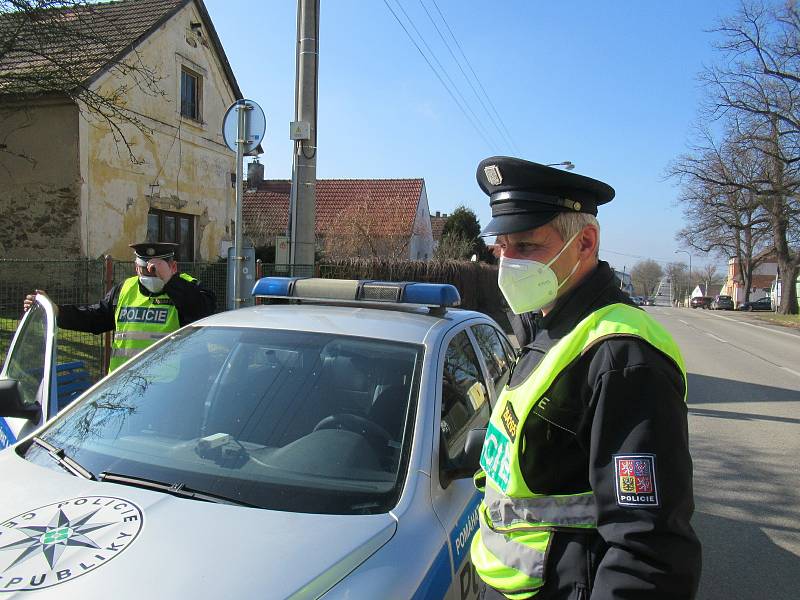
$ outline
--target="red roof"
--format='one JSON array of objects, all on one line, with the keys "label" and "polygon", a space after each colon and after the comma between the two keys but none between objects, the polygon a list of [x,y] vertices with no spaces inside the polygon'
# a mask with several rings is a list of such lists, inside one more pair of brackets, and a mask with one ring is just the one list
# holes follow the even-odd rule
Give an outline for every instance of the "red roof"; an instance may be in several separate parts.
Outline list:
[{"label": "red roof", "polygon": [[442,236],[444,226],[446,222],[449,217],[445,215],[446,216],[442,216],[430,215],[431,222],[432,236],[435,241],[440,241]]},{"label": "red roof", "polygon": [[[424,183],[424,179],[319,179],[316,183],[316,211],[315,234],[321,236],[337,228],[356,225],[375,236],[382,237],[411,235]],[[285,234],[288,223],[290,180],[265,180],[254,190],[249,190],[244,193],[242,212],[244,224],[249,237],[257,238]]]}]

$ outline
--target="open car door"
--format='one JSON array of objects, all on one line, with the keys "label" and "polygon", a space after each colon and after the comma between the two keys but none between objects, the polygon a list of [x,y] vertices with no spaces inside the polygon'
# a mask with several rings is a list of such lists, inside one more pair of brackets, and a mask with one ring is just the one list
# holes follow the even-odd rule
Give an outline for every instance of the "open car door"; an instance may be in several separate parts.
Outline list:
[{"label": "open car door", "polygon": [[12,444],[37,428],[58,411],[56,368],[56,319],[53,303],[45,296],[37,295],[34,303],[21,320],[13,339],[0,375],[0,449]]}]

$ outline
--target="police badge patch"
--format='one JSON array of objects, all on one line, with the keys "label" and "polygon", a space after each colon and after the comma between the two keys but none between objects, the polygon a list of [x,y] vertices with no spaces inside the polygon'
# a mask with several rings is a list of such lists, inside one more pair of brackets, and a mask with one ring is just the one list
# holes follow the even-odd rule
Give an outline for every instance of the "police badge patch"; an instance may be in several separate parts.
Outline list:
[{"label": "police badge patch", "polygon": [[655,455],[649,454],[638,454],[634,455],[614,455],[617,502],[619,506],[646,507],[656,507],[660,505],[657,488],[655,466]]}]

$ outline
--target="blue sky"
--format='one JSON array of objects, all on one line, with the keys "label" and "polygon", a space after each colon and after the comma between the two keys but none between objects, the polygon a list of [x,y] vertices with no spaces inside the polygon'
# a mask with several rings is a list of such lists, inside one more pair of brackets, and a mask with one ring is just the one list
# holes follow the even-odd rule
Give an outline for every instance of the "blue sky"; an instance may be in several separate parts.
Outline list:
[{"label": "blue sky", "polygon": [[[544,163],[572,160],[578,173],[604,180],[617,190],[615,201],[601,208],[601,257],[622,269],[645,257],[665,262],[686,259],[673,235],[683,224],[675,184],[663,178],[668,163],[686,149],[702,93],[696,74],[715,59],[710,32],[720,17],[734,13],[737,3],[730,0],[677,1],[652,3],[435,0],[512,137],[512,146],[478,101],[418,0],[398,0],[482,124],[483,137],[472,126],[415,48],[382,0],[322,0],[320,25],[318,177],[327,178],[424,177],[431,211],[450,212],[460,204],[473,208],[483,225],[491,218],[487,199],[475,184],[475,168],[482,158],[502,153]],[[268,178],[290,178],[292,147],[287,135],[294,112],[296,4],[293,0],[204,0],[244,94],[261,105],[267,117],[266,153],[262,158]],[[432,0],[422,0],[446,37],[447,33]],[[396,0],[386,0],[412,31]],[[703,256],[693,256],[693,266],[707,262]],[[709,259],[722,270],[724,261]]]}]

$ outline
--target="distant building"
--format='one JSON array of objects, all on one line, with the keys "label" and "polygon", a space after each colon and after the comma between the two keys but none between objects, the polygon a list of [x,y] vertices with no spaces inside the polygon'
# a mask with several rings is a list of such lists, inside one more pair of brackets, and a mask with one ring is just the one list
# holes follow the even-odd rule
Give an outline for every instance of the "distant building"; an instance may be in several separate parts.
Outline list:
[{"label": "distant building", "polygon": [[[777,262],[774,251],[770,248],[756,255],[753,259],[761,261],[753,272],[750,288],[750,301],[756,300],[765,297],[770,294],[775,282],[777,274]],[[727,279],[722,288],[721,294],[731,296],[736,307],[744,301],[746,292],[739,262],[735,257],[728,260],[728,268]]]},{"label": "distant building", "polygon": [[633,289],[632,281],[630,273],[624,271],[620,271],[612,267],[615,275],[617,279],[620,283],[620,289],[630,295],[633,295],[634,290]]},{"label": "distant building", "polygon": [[449,217],[447,213],[440,213],[440,211],[436,211],[435,215],[431,215],[431,226],[434,249],[436,248],[441,240],[445,223]]},{"label": "distant building", "polygon": [[[434,247],[424,179],[318,179],[316,183],[316,207],[315,232],[317,251],[333,258],[374,257],[427,260],[432,257]],[[248,182],[243,203],[244,234],[256,247],[273,246],[277,237],[286,235],[288,225],[291,182],[287,180],[266,180],[258,182]]]}]

